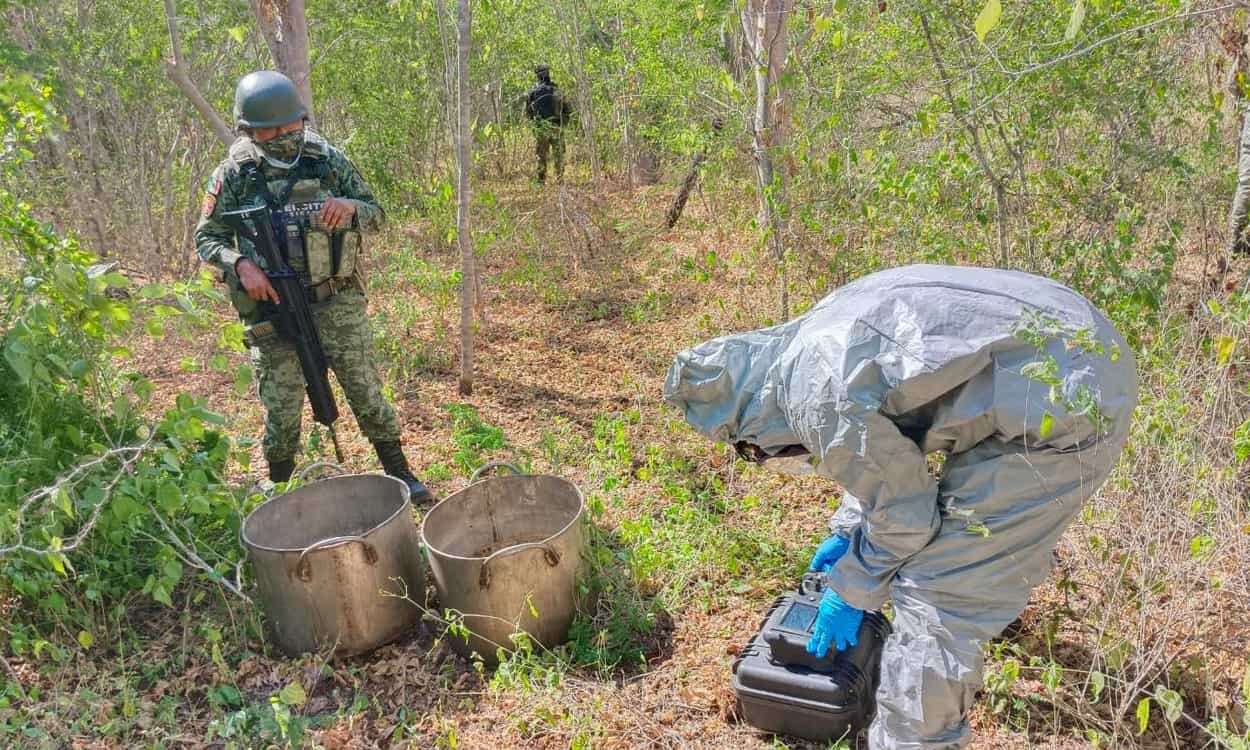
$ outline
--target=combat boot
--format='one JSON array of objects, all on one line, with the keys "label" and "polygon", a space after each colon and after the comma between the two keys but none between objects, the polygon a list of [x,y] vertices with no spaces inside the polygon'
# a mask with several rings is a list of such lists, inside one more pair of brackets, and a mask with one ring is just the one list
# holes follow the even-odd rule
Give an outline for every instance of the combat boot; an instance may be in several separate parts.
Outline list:
[{"label": "combat boot", "polygon": [[411,502],[416,505],[425,505],[433,502],[433,496],[426,486],[413,475],[399,441],[377,441],[374,446],[385,473],[404,482],[409,489]]},{"label": "combat boot", "polygon": [[268,474],[270,481],[276,483],[285,482],[289,480],[293,472],[295,464],[294,459],[283,459],[285,460],[272,461],[268,462]]}]

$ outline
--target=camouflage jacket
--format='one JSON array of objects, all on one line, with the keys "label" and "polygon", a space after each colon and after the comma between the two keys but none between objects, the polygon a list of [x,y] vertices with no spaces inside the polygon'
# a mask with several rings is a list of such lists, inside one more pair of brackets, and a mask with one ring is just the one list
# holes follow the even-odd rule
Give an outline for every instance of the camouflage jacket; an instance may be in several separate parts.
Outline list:
[{"label": "camouflage jacket", "polygon": [[283,193],[294,180],[311,177],[320,180],[322,190],[332,196],[350,199],[357,205],[351,228],[366,232],[376,230],[384,222],[384,213],[375,196],[354,165],[342,152],[313,131],[307,129],[305,144],[300,161],[290,170],[278,168],[266,162],[257,145],[246,137],[240,137],[230,147],[229,154],[214,171],[208,181],[195,234],[197,253],[202,260],[220,268],[233,288],[238,286],[234,265],[242,257],[247,257],[261,267],[265,266],[250,241],[240,236],[222,220],[223,213],[264,203],[255,186],[241,174],[242,165],[249,161],[255,162],[266,180],[270,191],[281,202]]}]

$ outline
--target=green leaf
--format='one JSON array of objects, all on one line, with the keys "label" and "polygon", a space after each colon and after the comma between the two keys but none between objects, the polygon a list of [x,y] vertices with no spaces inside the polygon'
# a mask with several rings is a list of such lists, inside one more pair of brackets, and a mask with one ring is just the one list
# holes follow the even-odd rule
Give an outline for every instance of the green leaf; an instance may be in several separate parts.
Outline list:
[{"label": "green leaf", "polygon": [[1043,684],[1050,693],[1056,692],[1062,680],[1062,669],[1058,663],[1051,661],[1043,672],[1042,680]]},{"label": "green leaf", "polygon": [[[51,552],[47,554],[48,561],[55,571],[62,576],[67,576],[67,572],[64,555],[58,552]],[[59,548],[61,541],[59,538],[53,537],[53,548]]]},{"label": "green leaf", "polygon": [[1041,360],[1030,362],[1022,366],[1020,373],[1024,377],[1044,384],[1053,386],[1061,382],[1058,376],[1058,368],[1057,363],[1051,356]]},{"label": "green leaf", "polygon": [[130,312],[124,305],[109,305],[108,312],[110,317],[116,324],[124,324],[130,322],[132,318]]},{"label": "green leaf", "polygon": [[1163,709],[1165,719],[1171,724],[1175,724],[1181,718],[1183,709],[1183,700],[1178,691],[1158,686],[1156,690],[1155,699]]},{"label": "green leaf", "polygon": [[1138,703],[1135,714],[1138,722],[1139,731],[1138,735],[1144,734],[1148,725],[1150,716],[1150,707],[1151,699],[1148,697],[1143,699]]},{"label": "green leaf", "polygon": [[95,641],[94,635],[90,632],[85,630],[80,630],[77,635],[77,639],[82,648],[89,649],[94,645]]},{"label": "green leaf", "polygon": [[232,673],[224,659],[218,642],[213,642],[210,651],[210,659],[225,679],[232,679]]},{"label": "green leaf", "polygon": [[33,373],[33,362],[25,346],[20,341],[12,340],[4,350],[4,358],[17,375],[20,382],[24,385],[28,384]]},{"label": "green leaf", "polygon": [[1048,438],[1052,432],[1054,427],[1055,421],[1053,414],[1049,411],[1046,411],[1043,415],[1039,430],[1039,436],[1043,439]]},{"label": "green leaf", "polygon": [[246,26],[235,26],[227,29],[229,36],[235,40],[239,44],[244,44],[246,37]]},{"label": "green leaf", "polygon": [[121,522],[126,522],[143,511],[143,507],[133,498],[127,494],[121,494],[116,496],[111,504],[109,509],[117,520]]},{"label": "green leaf", "polygon": [[151,317],[146,320],[144,326],[147,333],[154,338],[163,338],[165,335],[165,328],[161,321],[155,317]]},{"label": "green leaf", "polygon": [[152,598],[157,601],[168,606],[172,607],[172,600],[168,591],[161,582],[153,585],[151,593]]},{"label": "green leaf", "polygon": [[1001,0],[988,0],[976,18],[974,27],[976,35],[980,41],[984,41],[989,32],[998,26],[1001,20],[1002,12]]},{"label": "green leaf", "polygon": [[1086,12],[1084,0],[1077,0],[1073,7],[1064,36],[1064,41],[1071,41],[1076,38],[1083,24]]},{"label": "green leaf", "polygon": [[240,365],[236,368],[234,382],[234,389],[237,395],[247,395],[249,389],[252,381],[252,368],[245,363]]},{"label": "green leaf", "polygon": [[1221,336],[1216,338],[1217,352],[1217,360],[1219,364],[1223,365],[1228,363],[1235,352],[1237,342],[1236,338],[1228,336]]},{"label": "green leaf", "polygon": [[1105,675],[1099,671],[1091,671],[1089,683],[1092,693],[1091,698],[1091,702],[1096,703],[1099,701],[1101,695],[1105,688]]},{"label": "green leaf", "polygon": [[279,694],[279,699],[285,704],[289,706],[301,706],[306,702],[307,698],[305,691],[301,684],[297,681],[292,681],[283,688]]},{"label": "green leaf", "polygon": [[1020,671],[1020,662],[1013,658],[1009,658],[1003,662],[1001,670],[1003,678],[1008,685],[1014,684],[1019,679]]},{"label": "green leaf", "polygon": [[158,504],[162,510],[171,515],[175,514],[181,509],[183,502],[183,495],[175,484],[167,481],[162,483],[158,489],[156,495],[156,499]]},{"label": "green leaf", "polygon": [[1189,543],[1189,550],[1191,558],[1198,560],[1207,558],[1214,552],[1215,546],[1215,541],[1210,535],[1202,534],[1191,539]]},{"label": "green leaf", "polygon": [[212,509],[210,504],[206,498],[201,495],[193,495],[188,502],[188,507],[191,513],[198,515],[204,515],[210,513]]},{"label": "green leaf", "polygon": [[58,508],[69,517],[73,518],[75,514],[72,500],[69,494],[64,487],[58,488],[54,496],[54,500]]}]

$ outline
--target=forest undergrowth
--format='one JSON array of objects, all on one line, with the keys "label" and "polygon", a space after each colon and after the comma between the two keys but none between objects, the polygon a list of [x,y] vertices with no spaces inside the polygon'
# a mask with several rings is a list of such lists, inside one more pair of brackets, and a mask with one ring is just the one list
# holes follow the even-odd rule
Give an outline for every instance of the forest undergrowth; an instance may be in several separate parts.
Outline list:
[{"label": "forest undergrowth", "polygon": [[[726,446],[713,446],[694,435],[660,399],[662,378],[675,349],[718,333],[763,325],[773,292],[750,233],[732,231],[754,207],[719,192],[694,199],[677,230],[656,228],[672,186],[630,190],[623,185],[532,188],[519,179],[494,185],[501,235],[514,239],[511,254],[485,256],[479,387],[469,399],[454,390],[455,257],[439,248],[428,222],[400,222],[375,243],[369,298],[384,368],[400,409],[411,456],[440,496],[463,487],[472,468],[494,458],[569,477],[585,490],[595,528],[590,566],[599,599],[579,617],[570,644],[554,652],[525,648],[492,674],[450,653],[436,619],[368,657],[284,659],[263,641],[260,612],[219,586],[187,575],[169,591],[169,607],[131,596],[88,628],[68,621],[8,659],[15,675],[0,706],[0,731],[23,747],[225,746],[627,748],[812,747],[762,736],[739,722],[729,688],[730,665],[773,597],[796,580],[837,502],[837,490],[818,481],[780,478],[740,463]],[[986,685],[975,713],[976,747],[1241,747],[1249,695],[1250,516],[1246,508],[1244,351],[1241,347],[1250,306],[1225,288],[1241,281],[1237,267],[1211,287],[1197,255],[1183,254],[1160,315],[1139,333],[1142,401],[1126,458],[1058,548],[1056,574],[1036,594],[1017,627],[990,648]],[[227,367],[208,366],[221,349],[209,339],[172,346],[152,338],[135,357],[155,388],[154,411],[177,382],[241,437],[258,433],[260,413],[248,389],[234,389],[236,352]],[[244,442],[229,478],[242,491],[253,483],[261,456]],[[367,441],[345,426],[349,468],[372,470]],[[573,238],[570,204],[603,235],[590,252]],[[327,445],[313,434],[305,460],[326,456]],[[243,491],[240,514],[261,499]]]},{"label": "forest undergrowth", "polygon": [[[239,326],[213,273],[200,271],[191,243],[205,180],[223,147],[170,76],[179,70],[202,89],[209,112],[228,113],[236,79],[277,59],[251,3],[170,0],[162,13],[139,1],[18,3],[0,7],[10,33],[0,40],[0,647],[0,746],[30,748],[812,748],[813,744],[763,736],[740,721],[729,686],[733,660],[778,592],[795,584],[839,500],[836,486],[764,473],[696,435],[660,396],[673,353],[704,339],[799,314],[834,287],[879,269],[917,262],[1010,266],[1067,282],[1108,313],[1136,352],[1142,393],[1125,457],[1056,549],[1054,572],[1007,634],[987,646],[986,682],[973,713],[976,748],[1250,748],[1250,260],[1224,256],[1239,131],[1250,96],[1250,13],[1243,2],[917,0],[913,3],[755,0],[524,0],[475,4],[469,72],[457,81],[454,3],[308,4],[308,52],[317,129],[352,156],[392,219],[368,250],[367,285],[378,362],[403,421],[405,445],[417,471],[441,497],[464,487],[474,469],[493,459],[570,478],[585,491],[592,528],[585,604],[565,645],[552,651],[524,644],[494,672],[451,653],[433,590],[406,592],[424,614],[420,627],[366,657],[285,659],[269,645],[238,528],[262,500],[261,409]],[[533,137],[519,110],[537,61],[548,64],[575,105],[565,184],[533,184]],[[461,237],[478,264],[473,395],[459,393]],[[456,138],[472,148],[472,229],[457,236]],[[339,421],[349,470],[375,470],[373,452],[350,418]],[[303,464],[332,454],[327,434],[307,420]],[[662,228],[680,184],[694,187],[673,229]],[[461,128],[455,100],[472,109],[471,125]],[[759,66],[762,39],[781,46]]]}]

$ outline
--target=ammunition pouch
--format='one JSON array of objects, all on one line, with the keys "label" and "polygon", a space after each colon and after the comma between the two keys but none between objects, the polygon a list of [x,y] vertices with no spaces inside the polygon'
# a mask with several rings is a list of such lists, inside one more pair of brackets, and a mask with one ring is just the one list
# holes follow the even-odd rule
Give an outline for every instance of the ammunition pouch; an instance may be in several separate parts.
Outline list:
[{"label": "ammunition pouch", "polygon": [[354,288],[360,289],[361,285],[356,277],[352,276],[347,278],[333,277],[326,280],[321,283],[307,287],[309,303],[318,303],[326,301],[344,289]]},{"label": "ammunition pouch", "polygon": [[246,328],[243,335],[243,339],[246,346],[256,348],[265,348],[276,341],[278,332],[276,324],[269,320],[262,320]]},{"label": "ammunition pouch", "polygon": [[317,287],[333,280],[342,286],[354,277],[363,239],[358,229],[350,229],[330,231],[323,226],[318,218],[323,201],[288,205],[282,213],[282,223],[286,236],[288,261],[310,287]]}]

